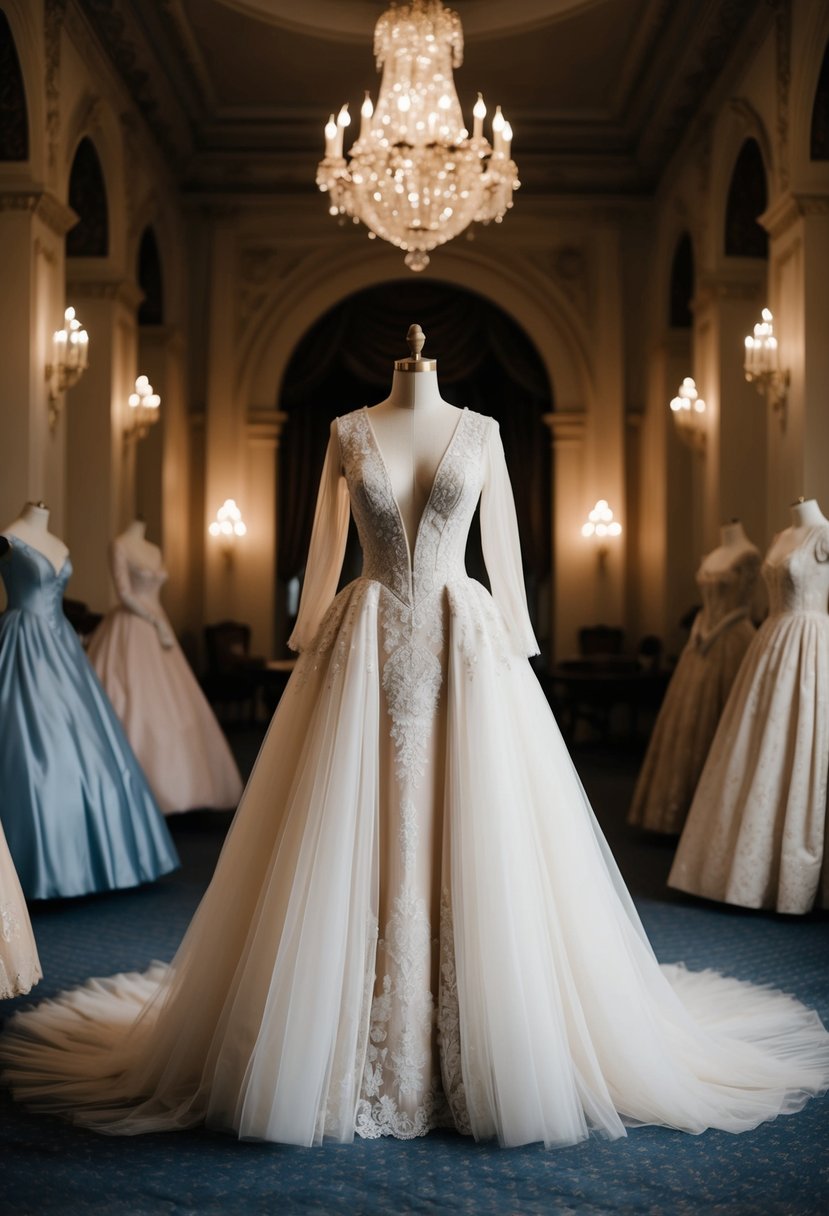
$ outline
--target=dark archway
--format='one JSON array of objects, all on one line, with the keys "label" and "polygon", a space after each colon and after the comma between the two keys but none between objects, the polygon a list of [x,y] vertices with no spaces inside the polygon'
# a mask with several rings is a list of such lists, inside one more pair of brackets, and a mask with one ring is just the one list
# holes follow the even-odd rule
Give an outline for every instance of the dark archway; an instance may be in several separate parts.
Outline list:
[{"label": "dark archway", "polygon": [[138,325],[160,325],[164,323],[163,279],[160,255],[153,227],[149,226],[144,231],[139,244],[136,275],[138,283],[144,297],[138,309]]},{"label": "dark archway", "polygon": [[28,159],[29,151],[28,118],[24,81],[12,32],[6,15],[0,9],[0,161],[23,161]]},{"label": "dark archway", "polygon": [[72,165],[69,182],[69,206],[79,215],[79,221],[68,233],[66,241],[66,257],[106,257],[109,251],[108,230],[108,206],[104,177],[97,151],[89,138],[83,138],[78,146]]},{"label": "dark archway", "polygon": [[692,328],[693,322],[692,303],[695,291],[695,273],[693,248],[690,236],[687,232],[681,235],[676,245],[672,263],[669,290],[669,325],[673,328],[687,329]]},{"label": "dark archway", "polygon": [[817,161],[829,160],[829,43],[825,49],[820,73],[815,93],[812,111],[810,135],[810,159]]},{"label": "dark archway", "polygon": [[767,259],[768,255],[768,235],[757,219],[767,208],[767,189],[765,168],[760,147],[755,139],[749,138],[744,141],[736,160],[729,188],[726,209],[724,242],[726,255],[731,256]]},{"label": "dark archway", "polygon": [[[498,419],[515,492],[530,609],[535,620],[546,612],[541,603],[549,589],[551,542],[550,443],[541,416],[553,409],[552,392],[543,362],[528,336],[503,310],[478,294],[446,284],[403,280],[386,283],[357,293],[330,310],[306,334],[297,347],[286,370],[278,404],[289,416],[281,443],[277,602],[280,606],[277,639],[287,639],[308,549],[317,488],[331,421],[336,416],[385,398],[390,387],[393,359],[406,356],[405,333],[416,320],[427,334],[426,354],[437,359],[442,395],[448,400]],[[471,576],[486,581],[477,524],[471,534],[466,559]],[[350,538],[343,574],[346,581],[359,573],[360,559],[356,536]]]}]

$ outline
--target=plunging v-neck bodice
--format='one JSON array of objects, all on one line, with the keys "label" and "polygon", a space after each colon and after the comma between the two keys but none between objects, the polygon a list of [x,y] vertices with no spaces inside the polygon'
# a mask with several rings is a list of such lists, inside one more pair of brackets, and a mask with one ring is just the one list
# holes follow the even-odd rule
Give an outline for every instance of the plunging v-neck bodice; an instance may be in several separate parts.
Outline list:
[{"label": "plunging v-neck bodice", "polygon": [[465,577],[464,558],[466,539],[484,480],[484,449],[492,420],[464,408],[436,470],[431,489],[417,527],[412,550],[386,462],[365,407],[338,419],[338,432],[342,461],[364,557],[363,577],[379,581],[407,604],[415,605],[455,577]]}]

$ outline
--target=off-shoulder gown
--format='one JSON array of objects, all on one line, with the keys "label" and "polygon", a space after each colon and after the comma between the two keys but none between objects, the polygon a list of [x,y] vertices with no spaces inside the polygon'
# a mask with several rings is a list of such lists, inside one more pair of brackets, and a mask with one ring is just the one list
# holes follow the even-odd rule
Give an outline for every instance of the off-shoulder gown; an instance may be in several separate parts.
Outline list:
[{"label": "off-shoulder gown", "polygon": [[[4,1075],[19,1098],[110,1133],[127,1134],[205,1122],[244,1137],[311,1145],[328,1138],[417,1136],[441,1124],[507,1144],[571,1144],[594,1132],[618,1138],[629,1124],[656,1123],[696,1133],[713,1126],[737,1132],[797,1107],[829,1083],[829,1037],[816,1016],[793,998],[715,975],[658,965],[526,656],[536,648],[524,598],[516,519],[497,426],[486,417],[464,410],[439,466],[411,548],[367,410],[347,414],[334,424],[322,479],[295,642],[302,654],[273,720],[210,885],[172,964],[149,973],[98,980],[13,1019],[1,1040]],[[481,526],[493,596],[465,573],[463,549],[480,495]],[[365,557],[362,575],[335,596],[351,505]]]}]

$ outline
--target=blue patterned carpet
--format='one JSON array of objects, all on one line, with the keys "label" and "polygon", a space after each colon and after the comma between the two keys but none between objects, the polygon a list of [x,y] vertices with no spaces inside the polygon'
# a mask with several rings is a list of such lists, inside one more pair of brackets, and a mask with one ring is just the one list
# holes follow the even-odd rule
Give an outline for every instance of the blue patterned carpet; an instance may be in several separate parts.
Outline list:
[{"label": "blue patterned carpet", "polygon": [[[309,1150],[246,1143],[203,1131],[123,1139],[107,1138],[19,1110],[4,1093],[0,1098],[0,1214],[63,1213],[150,1214],[315,1213],[321,1216],[399,1213],[460,1213],[493,1216],[642,1213],[654,1216],[725,1213],[729,1216],[803,1216],[829,1212],[829,1097],[811,1103],[801,1113],[737,1137],[711,1132],[697,1138],[653,1128],[635,1129],[625,1141],[596,1141],[550,1153],[539,1147],[505,1151],[442,1132],[414,1142],[379,1141]],[[585,751],[576,759],[661,959],[683,959],[692,967],[712,966],[743,978],[772,983],[798,995],[829,1021],[829,917],[821,915],[798,920],[740,912],[686,901],[664,889],[671,848],[628,831],[622,822],[637,762],[621,754]],[[172,822],[185,867],[153,887],[113,896],[36,907],[33,918],[46,978],[35,993],[44,996],[98,974],[145,967],[153,958],[170,958],[208,879],[226,827],[226,817],[199,815]]]}]

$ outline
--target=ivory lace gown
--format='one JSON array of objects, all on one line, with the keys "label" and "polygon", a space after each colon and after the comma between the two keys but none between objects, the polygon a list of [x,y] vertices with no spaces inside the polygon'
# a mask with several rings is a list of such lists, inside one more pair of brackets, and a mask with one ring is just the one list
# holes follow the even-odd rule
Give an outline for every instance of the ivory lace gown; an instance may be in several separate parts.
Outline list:
[{"label": "ivory lace gown", "polygon": [[[816,1016],[792,998],[715,975],[659,968],[526,657],[536,648],[524,600],[516,519],[496,423],[465,410],[435,476],[411,554],[388,473],[365,410],[335,422],[322,479],[295,642],[302,654],[268,732],[211,884],[170,968],[97,981],[13,1019],[0,1043],[5,1076],[19,1098],[111,1133],[128,1134],[206,1121],[248,1137],[310,1145],[327,1138],[416,1136],[441,1123],[504,1143],[572,1144],[594,1131],[621,1137],[627,1123],[660,1123],[698,1133],[710,1125],[739,1131],[794,1108],[829,1084],[829,1037]],[[482,489],[482,535],[493,598],[463,570],[467,532]],[[364,572],[335,598],[351,503],[364,553]]]},{"label": "ivory lace gown", "polygon": [[723,570],[707,571],[702,566],[696,576],[703,602],[670,682],[652,734],[636,786],[628,818],[629,823],[667,834],[681,832],[727,697],[755,631],[749,615],[760,567],[760,553],[753,548],[741,551],[734,562]]},{"label": "ivory lace gown", "polygon": [[829,866],[825,861],[829,746],[829,526],[812,527],[802,544],[777,562],[765,561],[762,572],[769,590],[770,612],[747,652],[718,727],[679,845],[669,879],[670,885],[696,895],[753,908],[769,908],[788,913],[805,913],[815,904],[829,907]]},{"label": "ivory lace gown", "polygon": [[0,1000],[27,993],[42,976],[38,955],[26,905],[2,829],[0,824]]},{"label": "ivory lace gown", "polygon": [[[131,560],[126,546],[116,539],[110,549],[111,571],[120,603],[107,614],[91,638],[88,656],[111,701],[164,815],[194,809],[227,809],[237,806],[243,784],[227,741],[177,641],[160,602],[160,592],[168,573],[160,566],[154,569]],[[159,620],[174,644],[163,647],[155,624]]]}]

